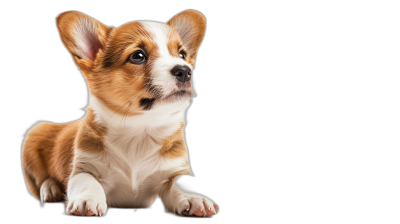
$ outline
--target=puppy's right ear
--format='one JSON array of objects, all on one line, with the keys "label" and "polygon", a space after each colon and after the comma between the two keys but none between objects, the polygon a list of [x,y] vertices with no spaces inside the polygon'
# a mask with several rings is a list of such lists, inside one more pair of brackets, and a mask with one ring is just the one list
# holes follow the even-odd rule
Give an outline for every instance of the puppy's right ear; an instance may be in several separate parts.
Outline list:
[{"label": "puppy's right ear", "polygon": [[61,14],[57,17],[57,25],[63,42],[72,55],[76,63],[81,70],[91,70],[95,64],[98,54],[106,46],[108,33],[112,28],[106,26],[94,19],[82,13],[75,11],[69,11]]}]

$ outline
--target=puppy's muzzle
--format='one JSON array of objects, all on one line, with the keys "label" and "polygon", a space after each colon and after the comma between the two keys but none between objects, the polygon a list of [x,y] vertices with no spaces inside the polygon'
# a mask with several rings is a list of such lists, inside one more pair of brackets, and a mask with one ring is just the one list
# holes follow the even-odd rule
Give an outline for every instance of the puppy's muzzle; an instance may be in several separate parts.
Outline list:
[{"label": "puppy's muzzle", "polygon": [[177,78],[179,82],[186,83],[184,82],[190,81],[191,77],[191,70],[188,66],[184,65],[185,66],[180,65],[176,65],[171,71],[171,74]]}]

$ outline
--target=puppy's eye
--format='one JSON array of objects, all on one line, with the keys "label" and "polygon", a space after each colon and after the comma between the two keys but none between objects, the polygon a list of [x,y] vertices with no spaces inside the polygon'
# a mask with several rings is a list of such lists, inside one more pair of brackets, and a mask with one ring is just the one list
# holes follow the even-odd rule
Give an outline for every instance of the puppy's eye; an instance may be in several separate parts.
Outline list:
[{"label": "puppy's eye", "polygon": [[134,64],[141,64],[145,62],[146,58],[146,57],[143,51],[137,51],[133,53],[129,56],[129,61]]},{"label": "puppy's eye", "polygon": [[179,54],[180,57],[185,60],[186,56],[186,53],[184,51],[180,51]]}]

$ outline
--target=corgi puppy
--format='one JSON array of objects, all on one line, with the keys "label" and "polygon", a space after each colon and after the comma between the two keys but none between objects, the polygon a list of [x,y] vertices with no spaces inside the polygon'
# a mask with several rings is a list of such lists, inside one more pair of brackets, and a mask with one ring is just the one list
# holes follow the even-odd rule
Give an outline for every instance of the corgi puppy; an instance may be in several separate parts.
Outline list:
[{"label": "corgi puppy", "polygon": [[74,11],[65,12],[58,16],[57,25],[62,41],[83,73],[89,88],[89,103],[84,117],[80,120],[64,124],[59,124],[44,122],[38,124],[29,131],[23,146],[22,164],[29,191],[43,202],[52,202],[66,199],[66,213],[81,216],[101,216],[106,213],[107,207],[142,208],[150,206],[158,195],[161,199],[167,211],[186,216],[212,216],[218,212],[218,206],[206,197],[184,193],[173,183],[179,175],[191,174],[186,145],[184,139],[184,114],[194,94],[192,87],[192,75],[197,51],[204,35],[206,24],[205,18],[199,11],[187,10],[176,15],[168,23],[146,22],[130,22],[118,28],[109,27],[82,13]]}]

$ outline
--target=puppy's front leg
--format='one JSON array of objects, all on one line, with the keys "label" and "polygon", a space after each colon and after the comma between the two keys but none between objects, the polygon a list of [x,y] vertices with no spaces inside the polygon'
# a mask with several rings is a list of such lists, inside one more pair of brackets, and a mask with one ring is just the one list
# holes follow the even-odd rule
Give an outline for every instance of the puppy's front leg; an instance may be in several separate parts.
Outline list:
[{"label": "puppy's front leg", "polygon": [[217,205],[207,198],[202,196],[183,193],[174,183],[170,189],[165,189],[159,194],[162,200],[167,211],[186,216],[211,216],[217,213],[218,209]]},{"label": "puppy's front leg", "polygon": [[106,198],[104,190],[102,186],[91,174],[85,173],[79,173],[73,176],[72,176],[68,183],[68,188],[67,193],[68,199],[67,212],[68,214],[81,215],[91,216],[95,215],[97,216],[101,216],[105,213],[107,209]]}]

